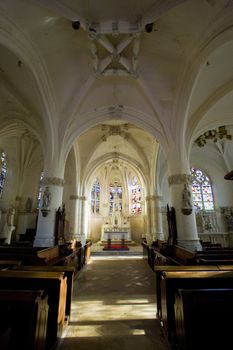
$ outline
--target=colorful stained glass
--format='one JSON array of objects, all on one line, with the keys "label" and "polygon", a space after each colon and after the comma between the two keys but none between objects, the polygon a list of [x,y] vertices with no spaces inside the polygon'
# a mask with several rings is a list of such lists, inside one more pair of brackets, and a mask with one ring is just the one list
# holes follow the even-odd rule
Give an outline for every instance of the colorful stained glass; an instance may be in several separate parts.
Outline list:
[{"label": "colorful stained glass", "polygon": [[96,179],[94,184],[93,185],[91,195],[91,210],[93,214],[99,213],[100,207],[100,185],[98,180]]},{"label": "colorful stained glass", "polygon": [[2,151],[0,157],[1,166],[0,179],[0,197],[2,194],[4,186],[7,173],[7,171],[6,156],[5,152]]},{"label": "colorful stained glass", "polygon": [[109,195],[109,214],[112,214],[113,212],[120,211],[121,213],[122,209],[122,188],[121,184],[115,181],[115,182],[110,184]]},{"label": "colorful stained glass", "polygon": [[142,212],[141,203],[141,189],[140,185],[136,176],[135,175],[132,179],[131,184],[131,213],[134,214],[139,214]]},{"label": "colorful stained glass", "polygon": [[192,188],[193,204],[196,209],[203,210],[214,210],[214,204],[212,188],[211,182],[207,175],[201,170],[193,167],[191,168],[192,182]]},{"label": "colorful stained glass", "polygon": [[44,176],[44,172],[41,172],[39,184],[39,187],[37,201],[37,209],[41,208],[40,207],[41,200],[42,196],[42,184]]}]

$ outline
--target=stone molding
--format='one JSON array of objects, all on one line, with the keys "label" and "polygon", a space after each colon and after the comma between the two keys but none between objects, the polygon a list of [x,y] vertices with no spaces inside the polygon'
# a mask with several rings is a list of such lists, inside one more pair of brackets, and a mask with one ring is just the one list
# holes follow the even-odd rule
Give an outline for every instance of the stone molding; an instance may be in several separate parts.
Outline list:
[{"label": "stone molding", "polygon": [[150,199],[153,201],[160,201],[164,198],[161,196],[157,195],[154,195],[150,196]]},{"label": "stone molding", "polygon": [[70,195],[69,199],[72,200],[78,200],[79,198],[79,196],[77,195]]},{"label": "stone molding", "polygon": [[83,201],[87,200],[87,197],[85,196],[74,195],[70,195],[69,199],[72,200],[79,200]]},{"label": "stone molding", "polygon": [[46,177],[42,180],[42,184],[46,186],[49,185],[51,185],[63,187],[65,183],[64,179],[63,179],[56,177]]},{"label": "stone molding", "polygon": [[190,184],[191,186],[192,182],[192,178],[190,174],[174,174],[176,175],[172,175],[168,177],[168,180],[169,186],[176,184]]}]

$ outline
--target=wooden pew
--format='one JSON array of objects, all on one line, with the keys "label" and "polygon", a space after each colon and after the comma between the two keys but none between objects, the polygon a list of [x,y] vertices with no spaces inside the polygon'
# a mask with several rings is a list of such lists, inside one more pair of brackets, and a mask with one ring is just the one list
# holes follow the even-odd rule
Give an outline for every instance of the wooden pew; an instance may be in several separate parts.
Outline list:
[{"label": "wooden pew", "polygon": [[164,334],[168,340],[172,348],[176,349],[176,331],[175,312],[174,308],[176,295],[177,295],[180,289],[233,289],[233,272],[225,271],[174,271],[172,272],[164,272],[162,276],[161,283],[161,323]]},{"label": "wooden pew", "polygon": [[220,265],[227,264],[229,265],[233,263],[233,252],[223,252],[221,251],[217,252],[213,252],[209,251],[207,252],[199,253],[197,256],[197,263],[203,265],[207,264],[208,265],[212,264],[215,265]]},{"label": "wooden pew", "polygon": [[0,260],[19,260],[24,264],[28,264],[30,265],[38,263],[41,265],[44,263],[44,259],[40,259],[37,254],[40,250],[43,250],[43,248],[33,247],[25,246],[27,247],[22,247],[6,245],[6,246],[2,245],[1,247],[0,245]]},{"label": "wooden pew", "polygon": [[16,267],[16,268],[20,266],[22,262],[21,260],[0,260],[0,270],[5,269],[11,269]]},{"label": "wooden pew", "polygon": [[67,322],[70,318],[71,314],[71,306],[73,290],[73,284],[75,273],[75,268],[71,266],[31,266],[27,265],[29,266],[20,266],[14,269],[18,269],[21,271],[37,271],[58,272],[64,272],[64,275],[67,279],[67,285],[66,302],[65,315]]},{"label": "wooden pew", "polygon": [[162,320],[161,309],[161,279],[164,273],[166,272],[170,272],[177,271],[177,272],[182,271],[219,271],[219,270],[218,266],[214,266],[214,265],[209,266],[205,265],[206,266],[192,265],[185,265],[181,266],[167,265],[163,266],[155,265],[154,267],[154,271],[156,275],[156,290],[157,310],[157,317],[161,320]]},{"label": "wooden pew", "polygon": [[91,240],[88,240],[84,246],[83,248],[84,250],[84,264],[87,264],[90,259],[91,255],[91,248],[92,244]]},{"label": "wooden pew", "polygon": [[43,291],[39,290],[0,290],[0,307],[1,311],[0,324],[0,346],[1,350],[7,350],[9,349],[14,350],[18,349],[31,350],[45,350],[46,342],[47,323],[48,315],[48,297],[43,294]]},{"label": "wooden pew", "polygon": [[[43,249],[37,253],[38,258],[44,260],[44,264],[46,265],[53,266],[71,266],[75,267],[75,271],[79,271],[82,268],[83,264],[82,258],[83,252],[83,248],[80,246],[73,250],[67,251],[64,246],[60,246],[56,245],[56,246]],[[38,265],[42,265],[39,263],[38,261]]]},{"label": "wooden pew", "polygon": [[54,346],[57,340],[58,333],[61,331],[65,322],[66,295],[67,291],[67,279],[64,275],[64,272],[26,271],[20,271],[8,270],[6,271],[0,271],[0,289],[23,290],[27,289],[34,290],[43,290],[45,295],[48,295],[48,302],[49,306],[48,319],[46,341],[46,348],[47,350]]},{"label": "wooden pew", "polygon": [[233,306],[233,289],[222,288],[216,289],[179,289],[175,297],[175,303],[174,307],[175,311],[176,333],[176,349],[183,350],[212,349],[210,350],[229,349],[232,342],[232,326],[231,322]]}]

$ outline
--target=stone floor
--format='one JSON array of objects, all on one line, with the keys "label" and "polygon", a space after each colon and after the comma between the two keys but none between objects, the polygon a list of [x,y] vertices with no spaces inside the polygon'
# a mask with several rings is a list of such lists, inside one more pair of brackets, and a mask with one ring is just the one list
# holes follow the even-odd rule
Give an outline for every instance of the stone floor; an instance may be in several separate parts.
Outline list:
[{"label": "stone floor", "polygon": [[155,276],[141,256],[113,256],[92,256],[90,261],[79,273],[74,282],[74,288],[71,319],[59,340],[56,350],[135,350],[139,349],[144,350],[168,350],[168,347],[163,337],[159,323],[156,317],[155,282]]}]

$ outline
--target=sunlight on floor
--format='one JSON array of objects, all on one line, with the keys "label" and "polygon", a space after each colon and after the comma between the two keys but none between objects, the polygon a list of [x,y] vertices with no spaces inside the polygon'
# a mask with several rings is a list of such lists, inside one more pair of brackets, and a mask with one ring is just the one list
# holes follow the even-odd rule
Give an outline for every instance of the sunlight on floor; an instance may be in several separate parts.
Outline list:
[{"label": "sunlight on floor", "polygon": [[91,303],[87,301],[81,302],[83,301],[74,302],[72,306],[72,322],[79,321],[99,321],[123,320],[146,319],[156,319],[156,303],[150,303],[143,298],[142,300],[138,299],[117,300],[113,303],[108,302],[107,300],[103,301],[92,301]]}]

